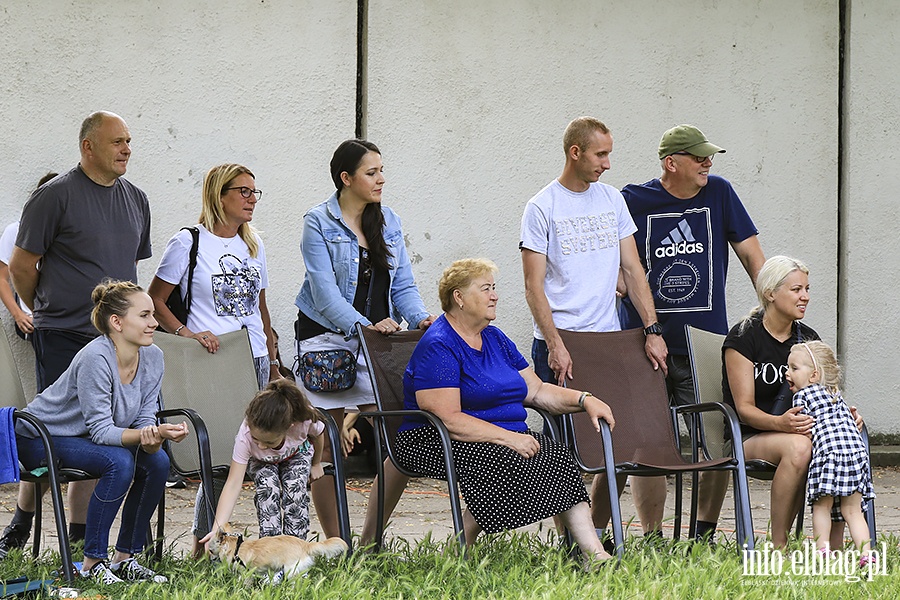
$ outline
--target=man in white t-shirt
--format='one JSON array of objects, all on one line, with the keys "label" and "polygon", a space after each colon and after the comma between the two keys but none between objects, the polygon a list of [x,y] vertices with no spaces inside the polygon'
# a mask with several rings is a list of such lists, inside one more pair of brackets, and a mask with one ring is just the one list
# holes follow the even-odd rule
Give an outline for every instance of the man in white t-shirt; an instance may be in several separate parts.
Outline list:
[{"label": "man in white t-shirt", "polygon": [[[657,321],[654,304],[633,236],[636,229],[621,193],[613,187],[599,182],[599,177],[609,168],[613,142],[609,129],[598,119],[581,117],[571,121],[564,134],[565,165],[562,174],[529,200],[523,214],[520,247],[525,279],[526,298],[534,319],[534,339],[532,353],[536,372],[543,381],[561,384],[572,376],[573,362],[556,329],[580,331],[615,331],[620,329],[616,308],[616,285],[620,267],[631,298],[645,326],[647,357],[655,367],[666,371],[667,348]],[[604,476],[597,476],[592,485],[592,516],[596,527],[604,528],[609,520],[609,504]],[[632,483],[635,500],[641,515],[641,491]]]}]

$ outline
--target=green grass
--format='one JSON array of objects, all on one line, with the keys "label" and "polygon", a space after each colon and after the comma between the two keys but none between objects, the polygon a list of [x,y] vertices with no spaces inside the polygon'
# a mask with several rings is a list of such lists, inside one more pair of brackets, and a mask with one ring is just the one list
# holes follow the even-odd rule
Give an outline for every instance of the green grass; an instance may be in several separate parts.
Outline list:
[{"label": "green grass", "polygon": [[[163,599],[226,598],[233,600],[245,598],[279,599],[296,598],[466,598],[641,598],[840,598],[895,598],[900,567],[897,537],[883,536],[888,548],[887,576],[876,576],[873,581],[846,582],[840,577],[815,578],[789,575],[754,577],[742,576],[742,564],[733,543],[722,543],[715,549],[683,542],[645,546],[641,539],[629,538],[625,560],[617,567],[611,564],[591,573],[584,572],[579,561],[571,558],[560,548],[555,535],[515,533],[486,537],[471,551],[468,560],[461,560],[453,544],[426,539],[414,545],[396,539],[380,554],[357,553],[348,558],[316,564],[305,576],[274,587],[262,587],[256,579],[232,571],[220,564],[207,561],[196,562],[165,556],[159,570],[170,577],[169,584],[140,584],[113,586],[105,589],[81,585],[83,595],[103,594],[106,598]],[[48,551],[37,562],[14,551],[0,566],[0,579],[29,574],[32,578],[48,577],[58,566],[58,554]]]}]

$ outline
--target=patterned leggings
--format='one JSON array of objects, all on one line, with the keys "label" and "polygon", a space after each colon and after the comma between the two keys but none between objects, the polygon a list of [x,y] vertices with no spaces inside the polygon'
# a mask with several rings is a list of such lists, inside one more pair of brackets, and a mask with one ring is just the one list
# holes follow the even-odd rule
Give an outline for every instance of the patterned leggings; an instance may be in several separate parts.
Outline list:
[{"label": "patterned leggings", "polygon": [[309,496],[308,492],[312,453],[310,447],[309,452],[299,452],[292,457],[279,463],[267,463],[250,458],[247,467],[247,472],[253,479],[255,486],[254,502],[256,507],[259,524],[259,536],[264,537],[284,534],[306,539],[310,527],[309,510]]}]

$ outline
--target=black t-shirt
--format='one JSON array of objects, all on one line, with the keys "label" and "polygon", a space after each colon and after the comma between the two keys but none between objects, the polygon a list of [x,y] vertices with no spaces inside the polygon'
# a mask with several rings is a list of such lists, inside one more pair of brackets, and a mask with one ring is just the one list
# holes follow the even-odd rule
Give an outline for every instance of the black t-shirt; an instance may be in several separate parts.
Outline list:
[{"label": "black t-shirt", "polygon": [[[724,360],[724,351],[729,348],[734,349],[754,364],[754,391],[756,407],[769,414],[774,414],[772,409],[775,399],[785,380],[784,376],[787,369],[787,360],[793,344],[820,339],[819,335],[811,328],[799,322],[794,322],[790,338],[783,342],[774,338],[765,328],[760,317],[752,317],[742,332],[743,321],[732,327],[723,344],[723,356],[722,377],[723,397],[726,404],[735,407],[727,376]],[[742,433],[759,433],[759,430],[741,423]]]},{"label": "black t-shirt", "polygon": [[[359,253],[360,257],[356,292],[354,297],[353,306],[356,311],[366,316],[372,323],[376,323],[389,317],[388,294],[389,274],[386,269],[376,267],[372,265],[366,248],[359,247]],[[297,340],[304,340],[331,331],[306,315],[302,311],[298,311],[298,320],[295,325],[295,335]]]}]

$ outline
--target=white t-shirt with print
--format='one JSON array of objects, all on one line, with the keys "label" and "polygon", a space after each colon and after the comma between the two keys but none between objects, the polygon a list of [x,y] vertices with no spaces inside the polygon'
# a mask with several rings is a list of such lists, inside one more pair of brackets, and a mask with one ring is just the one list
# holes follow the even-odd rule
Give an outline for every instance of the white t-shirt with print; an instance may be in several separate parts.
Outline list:
[{"label": "white t-shirt with print", "polygon": [[[19,220],[8,225],[0,236],[0,261],[8,266],[15,246],[15,242],[19,227]],[[27,316],[33,314],[19,297],[18,303]]]},{"label": "white t-shirt with print", "polygon": [[[259,251],[253,259],[245,242],[237,235],[231,238],[220,238],[198,224],[199,238],[197,261],[194,272],[191,306],[186,325],[192,331],[197,332],[207,330],[218,336],[247,326],[254,358],[267,355],[266,337],[259,311],[259,294],[268,284],[265,250],[261,239],[257,236]],[[156,273],[157,277],[186,291],[189,257],[193,237],[190,231],[181,230],[169,240]]]},{"label": "white t-shirt with print", "polygon": [[[521,232],[521,247],[544,255],[548,258],[544,288],[552,313],[555,326],[560,329],[598,332],[619,330],[615,292],[620,259],[619,241],[634,234],[636,228],[620,192],[612,186],[598,182],[592,183],[584,193],[573,192],[554,180],[529,200],[523,214]],[[545,339],[535,322],[533,335],[538,339]]]}]

